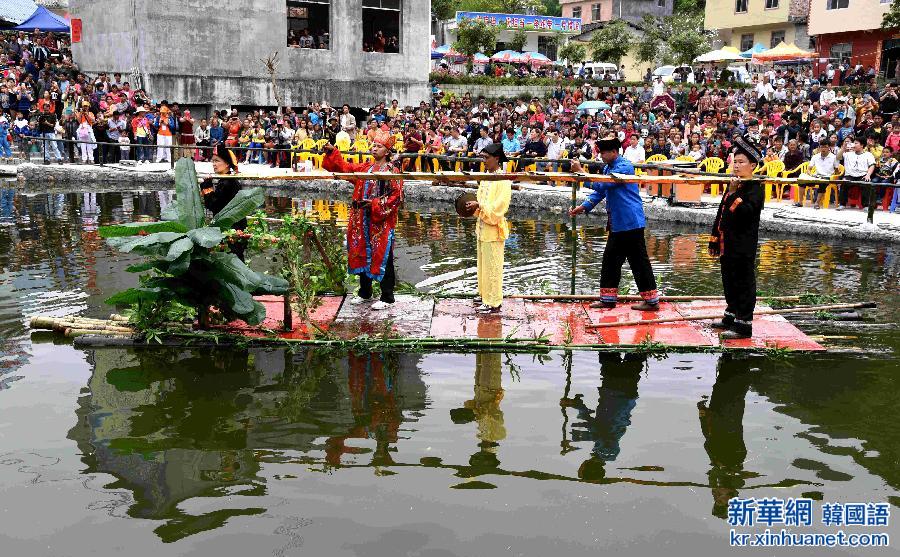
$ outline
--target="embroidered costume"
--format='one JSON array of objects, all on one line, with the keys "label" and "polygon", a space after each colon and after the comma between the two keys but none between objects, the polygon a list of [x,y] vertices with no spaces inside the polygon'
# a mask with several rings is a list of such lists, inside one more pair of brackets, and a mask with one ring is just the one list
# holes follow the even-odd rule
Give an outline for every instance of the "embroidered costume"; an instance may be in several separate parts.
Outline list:
[{"label": "embroidered costume", "polygon": [[[200,185],[204,206],[215,215],[227,206],[242,189],[241,181],[234,179],[223,179],[207,178]],[[238,173],[238,165],[237,158],[233,151],[222,145],[216,145],[213,150],[213,156],[221,158],[230,167],[229,172]],[[230,251],[243,261],[244,260],[245,244],[243,240],[237,240],[229,244]],[[242,219],[231,226],[235,230],[245,230],[247,226],[247,219]]]},{"label": "embroidered costume", "polygon": [[[399,207],[403,199],[402,180],[355,180],[347,228],[348,260],[349,272],[360,276],[359,298],[368,299],[372,296],[372,280],[378,281],[381,285],[381,302],[394,303],[395,275],[393,261],[393,241]],[[378,164],[373,162],[351,163],[344,160],[339,150],[335,149],[323,157],[322,168],[335,172],[396,172],[394,165],[389,162]],[[389,148],[393,145],[394,137],[384,133],[374,140]],[[369,206],[362,205],[363,201],[371,201]]]},{"label": "embroidered costume", "polygon": [[[756,302],[756,259],[760,216],[764,201],[764,191],[760,180],[743,181],[735,192],[723,195],[713,227],[709,245],[710,252],[720,258],[723,287],[727,305],[720,328],[729,328],[744,336],[752,335],[752,320]],[[747,155],[752,163],[758,163],[763,155],[744,138],[736,137],[735,144],[737,151]]]}]

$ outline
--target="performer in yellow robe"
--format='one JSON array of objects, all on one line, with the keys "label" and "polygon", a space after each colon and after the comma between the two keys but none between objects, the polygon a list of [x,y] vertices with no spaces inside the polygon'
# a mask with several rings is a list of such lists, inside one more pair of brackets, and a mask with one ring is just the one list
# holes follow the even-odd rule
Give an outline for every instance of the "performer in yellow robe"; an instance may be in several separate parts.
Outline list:
[{"label": "performer in yellow robe", "polygon": [[[477,201],[469,202],[469,208],[476,208],[477,261],[478,295],[474,300],[477,305],[476,312],[488,314],[500,312],[503,299],[502,287],[503,281],[504,248],[505,240],[509,237],[510,227],[505,216],[509,208],[511,197],[511,181],[481,181],[478,188]],[[506,158],[501,144],[494,143],[482,150],[486,172],[494,173],[502,170],[501,166]]]}]

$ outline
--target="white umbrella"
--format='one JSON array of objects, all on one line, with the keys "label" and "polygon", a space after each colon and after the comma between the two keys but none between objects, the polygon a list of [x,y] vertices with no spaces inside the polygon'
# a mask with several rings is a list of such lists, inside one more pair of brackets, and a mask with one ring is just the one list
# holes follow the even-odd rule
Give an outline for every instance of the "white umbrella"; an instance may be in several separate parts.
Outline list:
[{"label": "white umbrella", "polygon": [[712,62],[733,61],[744,60],[740,53],[731,49],[718,49],[704,54],[695,58],[694,62]]}]

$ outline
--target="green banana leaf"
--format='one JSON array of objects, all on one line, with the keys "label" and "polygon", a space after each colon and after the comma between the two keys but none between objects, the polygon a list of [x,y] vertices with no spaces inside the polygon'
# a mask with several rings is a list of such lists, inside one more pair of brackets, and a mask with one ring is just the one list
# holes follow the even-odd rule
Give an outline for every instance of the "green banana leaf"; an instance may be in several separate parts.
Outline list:
[{"label": "green banana leaf", "polygon": [[187,236],[183,233],[175,232],[159,232],[144,236],[128,237],[118,237],[110,238],[106,241],[110,246],[126,253],[134,251],[146,255],[162,255],[168,252],[168,245]]},{"label": "green banana leaf", "polygon": [[203,227],[205,219],[205,209],[201,199],[196,170],[193,161],[188,158],[182,158],[177,161],[175,168],[176,202],[178,209],[178,222],[189,230]]},{"label": "green banana leaf", "polygon": [[187,232],[187,229],[178,222],[140,222],[101,226],[99,232],[101,238],[108,238],[136,236],[143,232],[148,234],[160,232]]},{"label": "green banana leaf", "polygon": [[105,303],[109,305],[128,305],[137,303],[143,301],[152,301],[160,298],[161,288],[131,288],[120,292],[106,299]]},{"label": "green banana leaf", "polygon": [[185,254],[190,252],[194,247],[194,243],[190,238],[184,237],[170,244],[168,252],[163,258],[163,260],[170,262],[177,260]]},{"label": "green banana leaf", "polygon": [[263,203],[265,199],[265,195],[262,188],[254,188],[249,190],[242,190],[217,214],[213,218],[209,225],[225,229],[231,228],[236,223],[256,211]]},{"label": "green banana leaf", "polygon": [[204,248],[211,248],[217,246],[224,240],[224,236],[219,228],[213,227],[205,227],[186,232],[188,236],[194,244]]}]

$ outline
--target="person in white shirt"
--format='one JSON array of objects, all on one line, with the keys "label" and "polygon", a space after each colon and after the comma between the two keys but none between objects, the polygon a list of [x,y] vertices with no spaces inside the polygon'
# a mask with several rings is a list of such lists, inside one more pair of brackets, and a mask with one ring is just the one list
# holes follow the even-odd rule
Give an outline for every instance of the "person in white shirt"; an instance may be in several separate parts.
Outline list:
[{"label": "person in white shirt", "polygon": [[[865,149],[863,142],[857,138],[847,138],[843,147],[838,151],[837,158],[842,160],[845,168],[844,179],[850,181],[871,181],[871,177],[875,169],[875,159],[873,154]],[[841,183],[839,191],[839,198],[837,210],[842,210],[846,207],[849,195],[849,186]],[[845,150],[849,148],[853,150]]]},{"label": "person in white shirt", "polygon": [[764,75],[762,82],[757,83],[755,90],[758,99],[762,99],[771,100],[774,93],[774,89],[769,81],[768,77]]},{"label": "person in white shirt", "polygon": [[[560,159],[561,157],[565,142],[560,136],[558,131],[554,129],[549,132],[547,143],[547,151],[546,158],[555,161]],[[538,170],[556,171],[556,163],[551,162],[549,163],[543,163],[538,165]]]},{"label": "person in white shirt", "polygon": [[[832,145],[826,138],[819,143],[817,152],[813,154],[810,161],[808,173],[801,174],[800,178],[806,178],[829,179],[836,173],[838,165],[837,158],[831,149]],[[820,184],[815,190],[813,202],[815,210],[820,208],[819,198],[827,186]],[[804,200],[800,200],[794,205],[802,206]]]},{"label": "person in white shirt", "polygon": [[821,92],[820,97],[820,104],[824,106],[825,105],[831,105],[835,103],[837,99],[837,95],[833,88],[833,84],[829,82],[826,87],[826,89]]},{"label": "person in white shirt", "polygon": [[628,147],[625,148],[623,156],[624,158],[633,164],[645,162],[645,149],[640,144],[639,137],[635,134],[630,136]]}]

